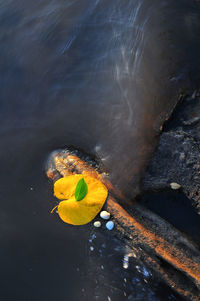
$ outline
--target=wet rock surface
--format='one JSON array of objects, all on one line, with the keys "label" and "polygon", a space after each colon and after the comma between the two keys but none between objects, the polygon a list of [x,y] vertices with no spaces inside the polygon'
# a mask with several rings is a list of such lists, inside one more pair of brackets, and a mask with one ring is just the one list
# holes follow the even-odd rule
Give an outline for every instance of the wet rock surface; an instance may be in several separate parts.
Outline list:
[{"label": "wet rock surface", "polygon": [[191,200],[192,204],[198,213],[200,213],[200,93],[196,90],[192,95],[185,97],[178,105],[169,121],[165,125],[156,151],[144,177],[142,185],[142,191],[155,191],[170,190],[170,182],[176,182],[181,185],[181,191]]}]

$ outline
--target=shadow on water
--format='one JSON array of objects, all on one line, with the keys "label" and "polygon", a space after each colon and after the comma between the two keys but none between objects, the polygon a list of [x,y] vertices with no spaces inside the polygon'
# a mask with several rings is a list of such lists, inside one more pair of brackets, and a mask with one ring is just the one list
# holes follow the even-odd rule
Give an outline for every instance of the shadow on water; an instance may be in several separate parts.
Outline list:
[{"label": "shadow on water", "polygon": [[[154,1],[150,3],[144,0],[130,1],[80,1],[76,0],[14,1],[0,1],[0,26],[1,30],[0,65],[0,84],[1,186],[0,190],[1,202],[0,218],[1,224],[0,238],[1,242],[0,258],[1,262],[1,300],[17,300],[79,300],[85,297],[82,289],[90,290],[91,281],[95,280],[96,274],[86,272],[95,267],[97,258],[90,256],[88,237],[91,231],[90,225],[74,229],[49,214],[53,204],[52,189],[44,174],[44,162],[47,156],[52,150],[72,145],[100,157],[113,182],[129,196],[133,197],[138,191],[137,184],[156,143],[160,126],[176,104],[178,95],[182,88],[195,88],[199,78],[199,54],[200,42],[198,38],[199,28],[199,4],[194,1]],[[140,301],[144,285],[140,277],[137,286],[137,275],[132,275],[132,285],[124,300],[131,300],[132,295]],[[109,296],[112,301],[123,300],[112,292],[112,286],[98,291],[99,295],[93,298],[91,289],[90,300],[105,300]],[[149,300],[163,300],[163,296],[156,293],[161,290],[153,284],[157,281],[153,277],[152,284],[148,286]],[[118,286],[117,274],[113,275],[112,268],[106,271],[105,282],[115,280]],[[166,288],[162,285],[168,300],[180,300]],[[109,248],[102,257],[102,265],[109,266]],[[113,268],[119,266],[119,256],[116,250],[116,257],[111,256]],[[108,239],[107,234],[103,235],[98,240]],[[83,271],[84,277],[77,272],[77,268]]]},{"label": "shadow on water", "polygon": [[196,230],[200,228],[200,219],[198,214],[192,205],[190,200],[180,191],[165,191],[159,192],[149,193],[145,195],[140,199],[140,203],[166,220],[175,227],[187,235],[195,241],[200,246],[200,232]]}]

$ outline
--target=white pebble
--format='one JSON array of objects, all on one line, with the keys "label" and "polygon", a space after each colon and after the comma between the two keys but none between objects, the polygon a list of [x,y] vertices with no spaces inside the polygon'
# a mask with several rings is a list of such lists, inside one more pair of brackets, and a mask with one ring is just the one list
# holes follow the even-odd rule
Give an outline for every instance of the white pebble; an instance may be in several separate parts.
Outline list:
[{"label": "white pebble", "polygon": [[100,214],[100,217],[103,219],[108,220],[110,217],[110,213],[106,211],[102,211]]},{"label": "white pebble", "polygon": [[95,225],[93,226],[98,228],[101,227],[101,222],[99,221],[95,221],[93,225]]},{"label": "white pebble", "polygon": [[170,182],[171,189],[176,190],[181,188],[181,185],[177,183],[173,183],[175,182],[171,183]]},{"label": "white pebble", "polygon": [[109,221],[106,223],[106,227],[108,230],[112,230],[114,228],[114,224],[113,221]]}]

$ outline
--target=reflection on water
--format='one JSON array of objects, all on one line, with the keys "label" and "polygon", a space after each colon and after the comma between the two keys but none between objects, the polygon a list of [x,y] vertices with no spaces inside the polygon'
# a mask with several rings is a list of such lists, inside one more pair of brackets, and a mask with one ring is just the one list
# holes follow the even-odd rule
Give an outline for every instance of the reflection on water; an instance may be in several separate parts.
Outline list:
[{"label": "reflection on water", "polygon": [[90,257],[87,275],[91,278],[90,285],[86,282],[83,295],[90,300],[109,300],[114,301],[129,300],[133,301],[136,300],[181,300],[181,297],[174,292],[161,282],[161,279],[153,273],[153,270],[146,266],[137,256],[135,252],[120,241],[113,237],[112,234],[108,234],[105,229],[92,229],[90,234],[89,245],[90,247],[88,252]]},{"label": "reflection on water", "polygon": [[[100,232],[92,243],[88,242],[91,230],[90,225],[76,228],[66,225],[49,213],[53,203],[52,188],[45,177],[43,167],[48,153],[55,149],[73,145],[101,158],[107,170],[111,172],[112,181],[132,197],[138,190],[137,184],[147,160],[155,144],[158,130],[164,119],[169,114],[177,100],[178,90],[193,85],[198,80],[199,52],[199,6],[191,1],[154,1],[150,3],[144,0],[130,1],[65,0],[23,1],[0,1],[0,26],[1,30],[0,65],[0,88],[1,186],[0,190],[1,204],[0,216],[1,228],[0,233],[1,287],[0,296],[1,300],[31,300],[79,300],[85,296],[86,300],[141,300],[163,300],[163,295],[170,300],[176,300],[176,296],[133,256],[128,257],[128,269],[123,268],[124,257],[128,254],[118,241],[110,239],[106,232]],[[147,271],[150,276],[146,277],[142,271]]]},{"label": "reflection on water", "polygon": [[112,181],[132,198],[138,190],[138,182],[147,160],[155,145],[160,126],[176,104],[179,93],[189,87],[194,88],[199,78],[199,9],[199,5],[186,0],[175,2],[171,0],[161,1],[131,0],[125,2],[120,0],[106,1],[81,0],[66,1],[48,0],[37,2],[33,0],[18,2],[14,1],[0,2],[1,16],[0,24],[2,32],[0,53],[1,61],[1,120],[3,124],[3,133],[9,136],[11,132],[26,139],[42,139],[41,143],[48,151],[71,145],[97,155],[102,159],[106,169],[110,172]]}]

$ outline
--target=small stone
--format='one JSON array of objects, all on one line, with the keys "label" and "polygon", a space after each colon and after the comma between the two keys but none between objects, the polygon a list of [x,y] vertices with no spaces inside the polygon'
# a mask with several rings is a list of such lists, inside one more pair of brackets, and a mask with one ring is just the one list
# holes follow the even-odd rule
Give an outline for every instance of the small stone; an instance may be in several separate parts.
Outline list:
[{"label": "small stone", "polygon": [[175,182],[171,183],[170,182],[171,189],[176,190],[181,188],[181,185],[177,183],[173,183]]},{"label": "small stone", "polygon": [[112,230],[114,228],[114,224],[113,221],[109,221],[106,223],[106,227],[108,230]]},{"label": "small stone", "polygon": [[95,225],[93,226],[98,228],[101,227],[101,222],[99,221],[95,221],[93,225]]},{"label": "small stone", "polygon": [[110,213],[106,211],[102,211],[100,214],[100,217],[103,219],[108,220],[110,217]]}]

